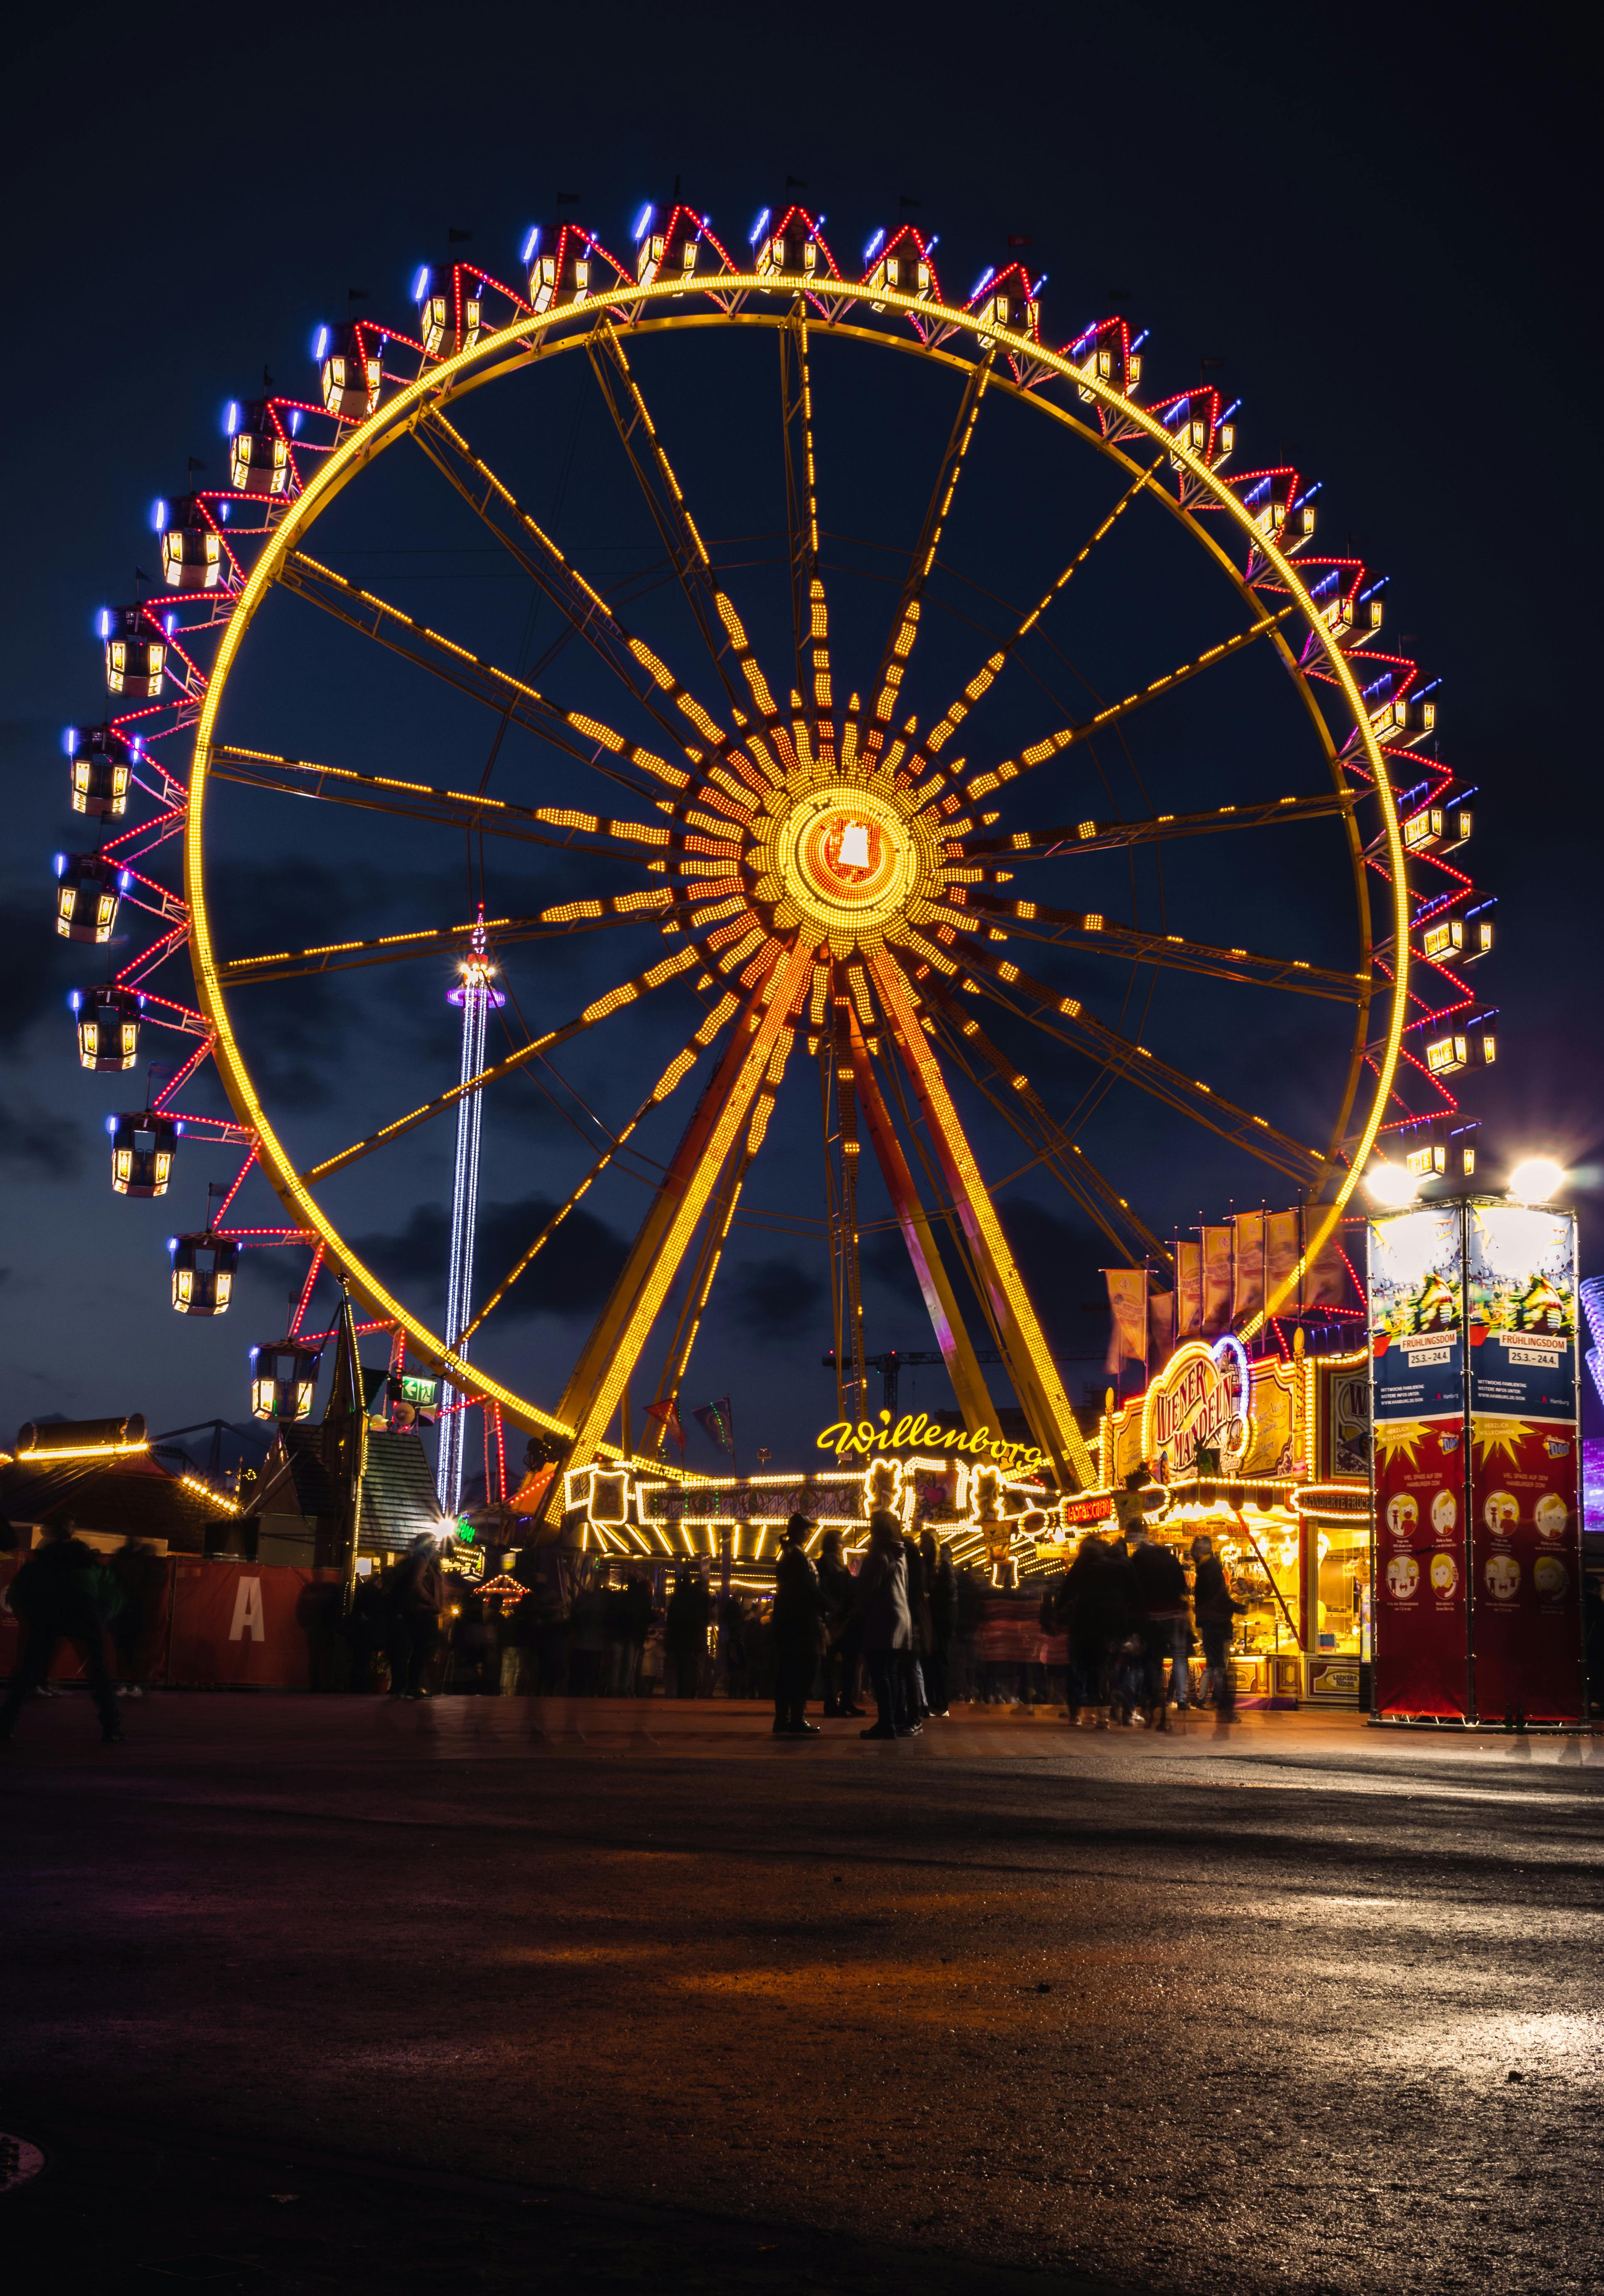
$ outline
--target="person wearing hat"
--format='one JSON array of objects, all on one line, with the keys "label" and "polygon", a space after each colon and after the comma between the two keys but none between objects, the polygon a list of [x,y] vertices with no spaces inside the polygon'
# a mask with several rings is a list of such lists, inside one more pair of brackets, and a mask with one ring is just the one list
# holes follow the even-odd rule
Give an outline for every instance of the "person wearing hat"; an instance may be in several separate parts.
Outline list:
[{"label": "person wearing hat", "polygon": [[801,1738],[820,1734],[818,1726],[806,1721],[806,1706],[823,1644],[822,1603],[816,1570],[806,1550],[808,1536],[818,1526],[799,1512],[790,1516],[776,1565],[776,1587],[773,1617],[777,1660],[774,1736]]}]

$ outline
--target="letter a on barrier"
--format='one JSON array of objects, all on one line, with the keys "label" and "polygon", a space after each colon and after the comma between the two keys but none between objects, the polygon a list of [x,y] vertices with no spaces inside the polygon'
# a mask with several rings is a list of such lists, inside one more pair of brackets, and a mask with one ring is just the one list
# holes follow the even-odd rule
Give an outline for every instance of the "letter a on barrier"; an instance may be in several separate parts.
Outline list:
[{"label": "letter a on barrier", "polygon": [[230,1634],[230,1641],[266,1641],[265,1608],[260,1578],[241,1578],[238,1585]]}]

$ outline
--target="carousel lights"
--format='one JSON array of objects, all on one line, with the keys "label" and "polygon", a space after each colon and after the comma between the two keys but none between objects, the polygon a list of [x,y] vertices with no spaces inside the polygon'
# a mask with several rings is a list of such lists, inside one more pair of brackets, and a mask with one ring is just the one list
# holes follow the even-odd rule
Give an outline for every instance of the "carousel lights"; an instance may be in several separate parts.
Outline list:
[{"label": "carousel lights", "polygon": [[235,1516],[241,1515],[242,1509],[238,1503],[198,1477],[186,1472],[180,1474],[178,1480],[181,1487],[224,1512]]}]

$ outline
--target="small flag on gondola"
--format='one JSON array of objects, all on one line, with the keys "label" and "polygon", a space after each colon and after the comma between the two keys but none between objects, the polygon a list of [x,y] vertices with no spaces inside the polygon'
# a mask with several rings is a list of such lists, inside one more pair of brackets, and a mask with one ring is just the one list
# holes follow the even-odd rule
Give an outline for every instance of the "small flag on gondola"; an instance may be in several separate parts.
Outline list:
[{"label": "small flag on gondola", "polygon": [[734,1453],[731,1398],[727,1395],[723,1398],[695,1409],[692,1414],[715,1446],[728,1454],[733,1464]]}]

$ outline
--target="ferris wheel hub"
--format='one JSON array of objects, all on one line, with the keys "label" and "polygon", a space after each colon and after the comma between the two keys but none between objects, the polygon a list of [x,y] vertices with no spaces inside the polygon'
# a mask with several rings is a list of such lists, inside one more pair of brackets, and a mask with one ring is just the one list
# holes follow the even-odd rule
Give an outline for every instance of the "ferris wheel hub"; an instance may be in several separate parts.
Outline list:
[{"label": "ferris wheel hub", "polygon": [[906,820],[893,803],[870,789],[836,787],[815,792],[795,807],[787,823],[781,864],[786,889],[800,914],[826,928],[881,929],[901,911],[916,879],[918,857]]}]

